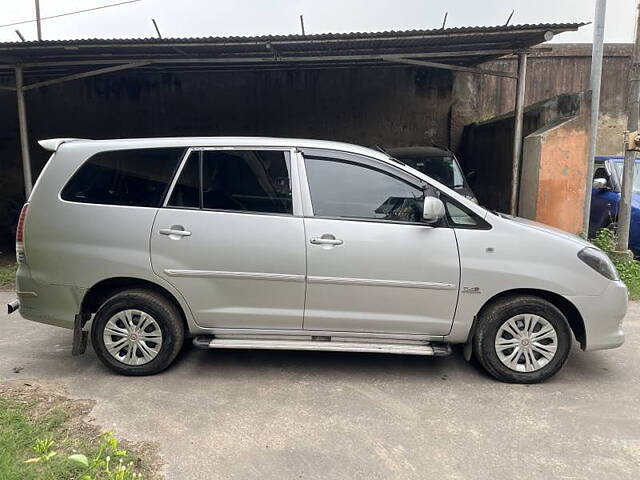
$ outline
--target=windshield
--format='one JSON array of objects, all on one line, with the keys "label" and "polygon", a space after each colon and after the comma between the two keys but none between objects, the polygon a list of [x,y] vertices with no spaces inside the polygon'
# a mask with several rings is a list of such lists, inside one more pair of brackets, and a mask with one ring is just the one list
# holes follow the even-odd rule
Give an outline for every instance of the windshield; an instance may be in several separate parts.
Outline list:
[{"label": "windshield", "polygon": [[[633,189],[633,193],[640,193],[640,168],[636,162],[636,166],[634,170]],[[619,179],[622,179],[623,170],[623,166],[624,166],[622,162],[614,162],[615,167],[617,171]]]},{"label": "windshield", "polygon": [[464,186],[464,177],[454,157],[450,156],[439,156],[437,157],[425,157],[417,159],[413,158],[409,159],[403,159],[404,162],[411,167],[425,174],[450,188],[460,188]]}]

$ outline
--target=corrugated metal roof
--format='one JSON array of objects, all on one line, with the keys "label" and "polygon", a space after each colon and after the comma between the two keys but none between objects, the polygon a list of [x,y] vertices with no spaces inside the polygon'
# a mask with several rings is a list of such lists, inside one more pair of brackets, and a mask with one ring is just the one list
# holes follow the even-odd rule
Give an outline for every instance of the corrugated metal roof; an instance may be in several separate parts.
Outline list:
[{"label": "corrugated metal roof", "polygon": [[144,68],[181,70],[199,68],[217,69],[242,68],[325,68],[339,66],[370,65],[389,65],[388,60],[395,56],[466,66],[479,64],[544,42],[548,35],[577,30],[585,23],[558,23],[554,24],[516,25],[484,27],[460,27],[443,29],[367,32],[331,33],[308,35],[277,35],[217,37],[53,40],[0,43],[0,72],[11,70],[16,63],[24,64],[26,73],[33,75],[71,73],[78,71],[80,65],[112,65],[143,61],[153,65]]},{"label": "corrugated metal roof", "polygon": [[431,36],[454,35],[469,33],[487,33],[549,30],[555,32],[575,30],[588,23],[581,23],[548,23],[499,26],[478,26],[456,27],[441,29],[417,29],[396,31],[329,33],[305,35],[297,34],[281,35],[197,37],[159,38],[148,37],[142,38],[121,38],[105,39],[101,38],[81,39],[4,42],[0,42],[0,48],[59,45],[141,44],[183,43],[206,42],[214,44],[222,42],[226,43],[231,41],[240,43],[290,41],[338,40],[368,38],[372,39],[377,38],[391,37],[396,38],[418,36]]}]

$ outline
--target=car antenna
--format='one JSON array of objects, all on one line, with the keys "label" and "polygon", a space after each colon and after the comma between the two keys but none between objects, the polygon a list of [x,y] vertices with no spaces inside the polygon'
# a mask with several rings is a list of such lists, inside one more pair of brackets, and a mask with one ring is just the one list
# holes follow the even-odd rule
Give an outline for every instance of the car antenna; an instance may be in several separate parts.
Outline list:
[{"label": "car antenna", "polygon": [[386,155],[392,160],[402,165],[406,165],[405,163],[400,160],[396,158],[395,158],[382,147],[381,146],[376,144],[375,147],[377,150]]},{"label": "car antenna", "polygon": [[375,148],[378,150],[383,153],[387,155],[389,155],[389,153],[381,146],[377,144],[376,143]]}]

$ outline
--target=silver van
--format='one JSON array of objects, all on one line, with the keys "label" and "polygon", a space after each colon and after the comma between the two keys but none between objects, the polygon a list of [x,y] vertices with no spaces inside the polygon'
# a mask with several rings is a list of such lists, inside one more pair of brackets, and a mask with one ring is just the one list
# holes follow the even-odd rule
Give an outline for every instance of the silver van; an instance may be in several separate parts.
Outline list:
[{"label": "silver van", "polygon": [[159,373],[173,362],[187,337],[198,347],[208,349],[279,349],[376,352],[432,356],[450,354],[452,344],[462,344],[468,360],[473,354],[490,375],[505,382],[532,383],[547,379],[563,367],[574,337],[584,350],[613,348],[623,344],[622,320],[627,309],[627,290],[607,256],[585,240],[526,220],[492,213],[436,181],[381,152],[349,144],[301,139],[231,137],[104,140],[56,139],[39,142],[53,152],[21,213],[17,233],[17,300],[8,305],[27,319],[73,329],[73,353],[85,351],[89,332],[96,355],[110,368],[127,376]]}]

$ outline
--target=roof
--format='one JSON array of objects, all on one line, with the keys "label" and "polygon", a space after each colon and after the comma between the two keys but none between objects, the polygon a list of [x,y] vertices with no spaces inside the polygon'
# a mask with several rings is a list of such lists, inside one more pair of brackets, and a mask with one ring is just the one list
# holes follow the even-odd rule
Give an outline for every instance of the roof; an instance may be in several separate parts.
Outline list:
[{"label": "roof", "polygon": [[166,137],[96,140],[73,138],[63,138],[42,140],[38,141],[46,150],[56,150],[62,145],[70,145],[97,151],[111,149],[142,148],[182,147],[266,147],[301,148],[311,148],[343,151],[372,157],[386,161],[389,159],[388,155],[366,147],[342,142],[323,140],[295,138],[265,137],[234,136],[220,137]]},{"label": "roof", "polygon": [[205,66],[209,69],[287,67],[305,68],[347,65],[388,65],[393,56],[466,66],[476,65],[541,43],[562,32],[578,30],[585,23],[558,23],[554,24],[519,25],[374,32],[331,33],[311,35],[273,35],[245,37],[162,38],[49,40],[20,42],[0,42],[0,69],[8,70],[18,63],[23,64],[27,73],[55,69],[69,73],[74,67],[92,65],[116,65],[131,62],[145,62],[144,68],[157,68],[162,63],[164,69],[185,69]]}]

